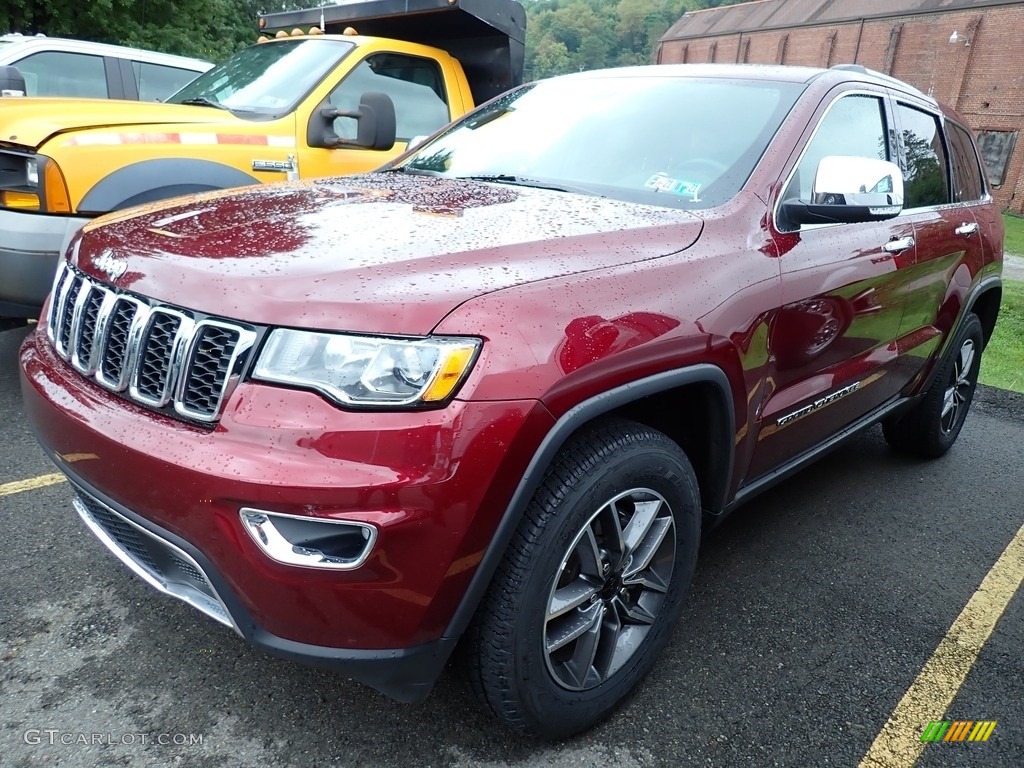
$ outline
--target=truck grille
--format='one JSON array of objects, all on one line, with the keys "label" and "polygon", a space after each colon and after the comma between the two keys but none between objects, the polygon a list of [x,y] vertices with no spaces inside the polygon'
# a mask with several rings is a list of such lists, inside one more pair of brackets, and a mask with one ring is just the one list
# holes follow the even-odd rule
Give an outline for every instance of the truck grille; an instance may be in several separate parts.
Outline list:
[{"label": "truck grille", "polygon": [[192,312],[153,303],[111,289],[63,264],[56,275],[49,312],[48,336],[57,353],[83,375],[94,379],[98,384],[143,405],[194,421],[212,422],[217,419],[232,379],[238,375],[256,338],[255,331],[237,324],[209,318],[198,319]]}]

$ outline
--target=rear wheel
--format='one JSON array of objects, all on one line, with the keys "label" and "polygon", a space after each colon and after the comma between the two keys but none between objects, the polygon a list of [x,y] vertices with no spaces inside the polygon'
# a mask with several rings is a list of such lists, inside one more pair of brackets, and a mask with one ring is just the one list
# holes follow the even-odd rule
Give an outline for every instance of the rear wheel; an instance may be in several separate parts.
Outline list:
[{"label": "rear wheel", "polygon": [[668,640],[692,578],[700,531],[700,505],[696,480],[690,462],[674,442],[661,433],[631,422],[613,421],[588,429],[574,437],[558,456],[524,516],[469,633],[467,652],[470,682],[483,705],[516,731],[553,738],[564,737],[588,728],[609,714],[645,675]]},{"label": "rear wheel", "polygon": [[888,443],[898,451],[927,458],[936,458],[946,453],[956,440],[966,419],[977,384],[984,341],[981,320],[975,315],[970,313],[961,327],[929,390],[911,410],[896,419],[885,420],[882,430]]}]

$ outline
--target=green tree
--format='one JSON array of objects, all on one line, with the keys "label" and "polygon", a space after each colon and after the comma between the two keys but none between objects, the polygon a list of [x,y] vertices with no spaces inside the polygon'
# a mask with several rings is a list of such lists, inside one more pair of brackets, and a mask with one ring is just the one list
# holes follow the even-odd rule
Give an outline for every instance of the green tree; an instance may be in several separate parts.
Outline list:
[{"label": "green tree", "polygon": [[79,0],[7,0],[0,8],[0,31],[41,34],[125,45],[219,61],[255,41],[258,34],[257,15],[260,10],[268,11],[287,10],[305,7],[310,3],[285,0],[262,2],[255,0],[92,0],[86,3]]},{"label": "green tree", "polygon": [[587,0],[523,0],[527,11],[526,79],[534,79],[586,69],[651,63],[658,39],[687,11],[723,4],[730,4],[738,0]]}]

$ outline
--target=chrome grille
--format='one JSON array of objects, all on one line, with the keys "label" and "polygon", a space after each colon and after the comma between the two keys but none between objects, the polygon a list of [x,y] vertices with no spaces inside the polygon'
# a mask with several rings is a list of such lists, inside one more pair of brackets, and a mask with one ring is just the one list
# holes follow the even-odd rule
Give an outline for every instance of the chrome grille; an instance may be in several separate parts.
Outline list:
[{"label": "chrome grille", "polygon": [[64,264],[56,276],[50,310],[48,335],[57,353],[82,374],[93,378],[102,386],[151,408],[163,409],[187,419],[206,422],[216,421],[232,379],[237,376],[256,337],[255,331],[236,324],[208,318],[198,319],[187,311],[151,303],[97,283]]}]

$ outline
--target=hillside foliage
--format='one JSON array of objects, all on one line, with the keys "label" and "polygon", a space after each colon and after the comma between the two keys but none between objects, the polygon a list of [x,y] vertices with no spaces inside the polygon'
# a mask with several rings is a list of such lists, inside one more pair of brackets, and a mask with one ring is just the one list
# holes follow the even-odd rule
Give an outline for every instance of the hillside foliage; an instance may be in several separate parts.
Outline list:
[{"label": "hillside foliage", "polygon": [[[256,20],[258,13],[311,7],[309,0],[67,0],[8,0],[0,4],[0,32],[42,33],[48,35],[120,44],[220,61],[253,42],[257,35]],[[650,63],[657,40],[686,11],[729,3],[731,0],[521,0],[527,8],[528,25],[525,75],[528,80],[587,69]]]},{"label": "hillside foliage", "polygon": [[657,41],[685,12],[710,7],[733,4],[735,0],[617,0],[524,0],[528,17],[526,79],[537,79],[554,75],[599,68],[652,63]]}]

